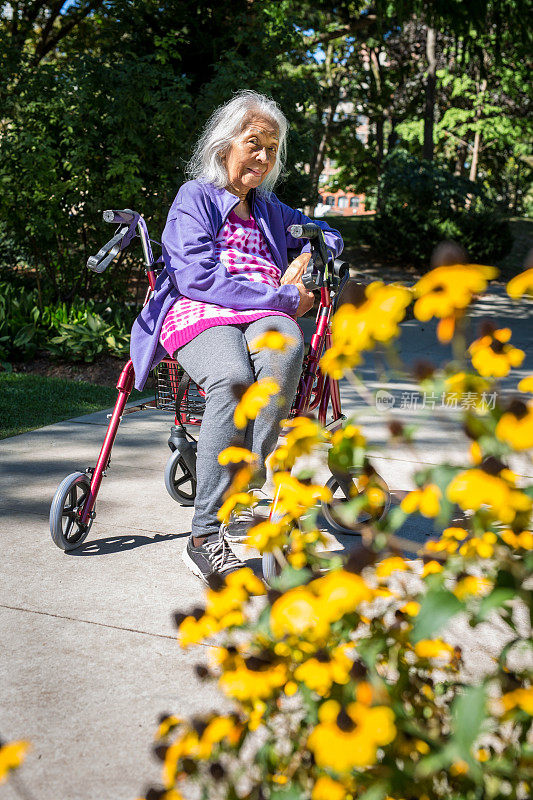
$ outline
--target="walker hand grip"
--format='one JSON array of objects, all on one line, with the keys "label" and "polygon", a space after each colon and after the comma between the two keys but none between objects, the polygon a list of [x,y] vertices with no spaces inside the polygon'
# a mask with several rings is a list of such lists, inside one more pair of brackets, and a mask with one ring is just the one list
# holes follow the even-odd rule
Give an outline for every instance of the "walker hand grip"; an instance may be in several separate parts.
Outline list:
[{"label": "walker hand grip", "polygon": [[136,212],[129,209],[124,209],[122,210],[105,210],[103,213],[103,220],[108,223],[121,224],[126,223],[128,225],[133,222],[136,216],[138,216]]},{"label": "walker hand grip", "polygon": [[289,231],[292,237],[297,239],[302,238],[306,238],[311,239],[317,237],[320,230],[319,226],[314,223],[306,223],[304,224],[297,224],[289,226]]}]

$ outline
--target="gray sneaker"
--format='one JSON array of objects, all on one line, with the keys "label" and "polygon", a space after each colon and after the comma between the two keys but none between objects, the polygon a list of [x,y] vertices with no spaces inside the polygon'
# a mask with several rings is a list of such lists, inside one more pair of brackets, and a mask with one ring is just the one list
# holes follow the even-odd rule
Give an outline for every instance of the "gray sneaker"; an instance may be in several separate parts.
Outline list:
[{"label": "gray sneaker", "polygon": [[246,541],[249,529],[268,517],[268,512],[270,508],[271,499],[262,489],[255,489],[251,492],[259,503],[253,508],[243,508],[238,513],[232,512],[228,524],[222,523],[221,527],[225,540],[232,543],[242,543]]},{"label": "gray sneaker", "polygon": [[206,539],[202,545],[194,546],[192,535],[188,540],[186,548],[183,552],[182,558],[185,563],[194,574],[208,585],[210,575],[217,574],[223,577],[246,566],[234,553],[225,537],[221,526],[220,532]]}]

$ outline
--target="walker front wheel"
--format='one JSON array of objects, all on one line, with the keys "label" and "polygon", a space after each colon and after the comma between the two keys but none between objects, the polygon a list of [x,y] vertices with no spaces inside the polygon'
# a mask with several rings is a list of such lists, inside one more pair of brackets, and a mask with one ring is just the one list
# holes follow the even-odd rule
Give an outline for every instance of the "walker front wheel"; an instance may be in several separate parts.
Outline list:
[{"label": "walker front wheel", "polygon": [[[357,534],[360,525],[378,521],[384,517],[390,508],[391,498],[389,487],[383,478],[378,473],[374,472],[369,476],[364,473],[350,475],[342,484],[333,476],[327,481],[326,486],[331,491],[333,498],[331,502],[322,502],[321,507],[322,514],[328,523],[336,532],[346,534]],[[346,520],[346,512],[348,503],[356,497],[361,497],[364,502],[353,519]]]},{"label": "walker front wheel", "polygon": [[170,456],[166,464],[164,474],[165,485],[170,496],[177,502],[184,506],[193,506],[196,493],[196,480],[189,470],[185,462],[177,448]]},{"label": "walker front wheel", "polygon": [[81,523],[80,518],[90,490],[90,480],[86,473],[76,472],[67,476],[60,484],[54,496],[50,511],[50,530],[53,541],[61,549],[67,552],[79,547],[87,537],[94,517],[94,511],[86,525]]}]

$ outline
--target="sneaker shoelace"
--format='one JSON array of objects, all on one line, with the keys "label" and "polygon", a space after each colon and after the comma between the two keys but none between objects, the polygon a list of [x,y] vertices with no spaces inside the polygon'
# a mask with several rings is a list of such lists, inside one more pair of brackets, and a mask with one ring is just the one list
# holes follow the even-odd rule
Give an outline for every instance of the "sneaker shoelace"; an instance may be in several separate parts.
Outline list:
[{"label": "sneaker shoelace", "polygon": [[227,541],[225,541],[222,530],[220,530],[217,540],[210,541],[208,540],[204,543],[204,547],[209,554],[211,562],[215,571],[219,572],[223,572],[233,568],[237,569],[243,566],[242,562],[238,558],[233,551]]}]

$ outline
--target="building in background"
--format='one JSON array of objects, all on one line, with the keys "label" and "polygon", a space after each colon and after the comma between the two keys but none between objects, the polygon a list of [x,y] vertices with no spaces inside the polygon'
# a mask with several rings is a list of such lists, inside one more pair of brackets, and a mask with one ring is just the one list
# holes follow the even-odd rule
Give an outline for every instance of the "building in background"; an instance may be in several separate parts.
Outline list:
[{"label": "building in background", "polygon": [[[314,216],[319,217],[329,214],[342,216],[365,215],[374,214],[375,211],[366,209],[366,195],[362,193],[356,193],[339,189],[333,192],[328,188],[331,183],[331,178],[340,171],[330,159],[326,158],[324,164],[324,168],[319,180],[319,193],[322,201],[315,207]],[[361,115],[357,119],[357,137],[366,145],[368,138],[368,118]]]}]

